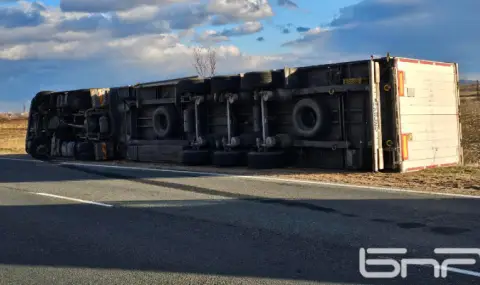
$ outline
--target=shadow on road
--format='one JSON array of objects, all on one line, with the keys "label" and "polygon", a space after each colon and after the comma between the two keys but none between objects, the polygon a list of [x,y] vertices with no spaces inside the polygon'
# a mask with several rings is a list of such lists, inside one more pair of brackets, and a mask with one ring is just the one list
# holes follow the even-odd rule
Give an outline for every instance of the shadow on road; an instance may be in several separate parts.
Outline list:
[{"label": "shadow on road", "polygon": [[[191,177],[212,176],[207,173],[203,174],[202,173],[174,172],[149,171],[141,170],[129,170],[109,168],[109,169],[94,167],[93,166],[88,168],[68,165],[62,165],[62,163],[81,163],[85,164],[89,162],[76,161],[56,160],[49,161],[35,160],[26,155],[1,155],[0,158],[0,183],[31,182],[52,182],[75,181],[112,179],[109,177],[98,175],[91,175],[85,174],[89,169],[91,173],[99,174],[102,170],[107,170],[114,173],[128,173],[132,176],[143,178],[176,177]],[[70,169],[77,170],[85,170],[84,172],[72,171]],[[52,174],[52,168],[56,169]]]},{"label": "shadow on road", "polygon": [[[60,166],[64,168],[78,169],[78,166],[69,165],[69,167],[60,163],[83,164],[93,164],[120,167],[142,167],[147,164],[133,162],[128,162],[124,161],[118,165],[114,165],[110,162],[105,163],[99,162],[89,162],[69,160],[55,160],[47,161],[35,160],[27,155],[0,155],[0,168],[4,170],[0,177],[0,183],[17,182],[42,182],[65,181],[86,180],[84,175],[80,177],[72,174],[67,171],[58,170],[55,176],[43,174],[51,170],[41,168],[56,167]],[[212,176],[212,173],[222,173],[236,175],[256,175],[297,174],[308,175],[306,174],[333,173],[363,173],[339,170],[317,169],[296,169],[285,168],[262,170],[247,169],[246,167],[230,168],[216,168],[212,166],[194,167],[187,167],[180,165],[170,165],[169,169],[173,169],[175,171],[151,171],[128,169],[121,169],[116,172],[127,172],[136,177],[148,178],[171,177],[205,177]],[[32,167],[35,171],[25,175],[27,173],[20,171]],[[105,178],[98,176],[92,176],[87,179],[97,180]],[[18,163],[12,163],[17,160],[27,160],[30,162]],[[88,169],[99,170],[104,170],[107,168],[98,168],[93,166]],[[115,172],[114,168],[108,168],[110,172]],[[159,163],[152,166],[163,166]],[[33,165],[25,165],[29,163]],[[85,169],[85,167],[80,168]]]},{"label": "shadow on road", "polygon": [[[403,284],[407,281],[423,280],[422,284],[447,284],[443,281],[458,284],[466,276],[451,275],[447,280],[435,280],[430,269],[423,272],[413,271],[407,280],[400,279],[392,283],[385,280],[374,282],[364,279],[358,272],[358,247],[325,238],[308,238],[301,235],[283,233],[279,231],[250,227],[235,223],[215,222],[204,218],[206,212],[221,214],[230,211],[235,212],[244,206],[241,201],[218,202],[206,201],[195,201],[194,205],[186,206],[188,201],[131,201],[112,203],[122,207],[106,208],[75,204],[61,205],[0,206],[0,264],[10,265],[42,266],[105,269],[118,269],[132,271],[191,273],[207,275],[314,281],[363,284]],[[367,239],[362,239],[365,247],[382,245],[372,243]],[[161,204],[169,209],[159,211],[156,204]],[[311,201],[299,201],[305,204],[315,204]],[[265,218],[271,216],[266,208]],[[137,208],[142,205],[149,205],[148,208]],[[380,227],[387,221],[378,221]]]}]

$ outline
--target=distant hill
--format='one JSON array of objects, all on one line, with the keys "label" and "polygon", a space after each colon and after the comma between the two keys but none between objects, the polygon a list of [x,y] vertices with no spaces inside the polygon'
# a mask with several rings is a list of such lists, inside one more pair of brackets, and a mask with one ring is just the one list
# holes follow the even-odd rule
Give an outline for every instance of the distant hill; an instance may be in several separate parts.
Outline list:
[{"label": "distant hill", "polygon": [[477,82],[477,80],[470,80],[464,79],[460,79],[459,82],[461,84],[472,84]]},{"label": "distant hill", "polygon": [[28,118],[28,113],[11,113],[13,112],[1,113],[0,111],[0,121],[11,120],[25,119]]}]

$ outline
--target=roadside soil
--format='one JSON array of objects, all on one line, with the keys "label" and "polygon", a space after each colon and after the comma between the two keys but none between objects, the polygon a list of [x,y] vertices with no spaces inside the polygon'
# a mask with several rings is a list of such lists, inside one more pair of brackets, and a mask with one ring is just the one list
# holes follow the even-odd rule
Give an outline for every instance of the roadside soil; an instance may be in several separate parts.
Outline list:
[{"label": "roadside soil", "polygon": [[208,166],[194,167],[175,164],[157,163],[142,163],[122,161],[108,162],[103,164],[123,166],[144,167],[159,169],[168,169],[188,171],[229,174],[233,176],[259,176],[286,179],[291,179],[343,184],[348,184],[366,186],[371,186],[408,189],[421,191],[432,192],[449,193],[480,196],[480,167],[475,166],[453,167],[433,169],[409,173],[382,173],[360,172],[336,171],[317,170],[307,169],[292,169],[254,170],[243,168],[219,168]]}]

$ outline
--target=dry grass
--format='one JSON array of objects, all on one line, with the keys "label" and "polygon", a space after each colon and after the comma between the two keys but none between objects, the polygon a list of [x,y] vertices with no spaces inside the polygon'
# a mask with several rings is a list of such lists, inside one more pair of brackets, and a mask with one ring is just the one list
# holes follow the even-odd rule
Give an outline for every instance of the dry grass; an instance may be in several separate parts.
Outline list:
[{"label": "dry grass", "polygon": [[478,99],[462,100],[461,107],[461,118],[463,138],[462,143],[464,150],[465,163],[468,165],[473,165],[480,166],[480,133],[479,129],[480,125],[480,98]]},{"label": "dry grass", "polygon": [[460,96],[463,97],[480,97],[480,86],[477,86],[476,82],[475,84],[465,84],[460,86]]},{"label": "dry grass", "polygon": [[23,118],[10,120],[4,118],[0,118],[0,154],[25,154],[25,139],[27,124],[27,120]]},{"label": "dry grass", "polygon": [[419,172],[407,173],[402,174],[398,173],[340,173],[318,173],[313,175],[300,173],[281,175],[282,177],[309,180],[324,181],[340,183],[350,183],[358,185],[368,185],[389,187],[398,188],[405,188],[423,191],[431,191],[475,195],[480,195],[480,167],[457,167],[433,169]]}]

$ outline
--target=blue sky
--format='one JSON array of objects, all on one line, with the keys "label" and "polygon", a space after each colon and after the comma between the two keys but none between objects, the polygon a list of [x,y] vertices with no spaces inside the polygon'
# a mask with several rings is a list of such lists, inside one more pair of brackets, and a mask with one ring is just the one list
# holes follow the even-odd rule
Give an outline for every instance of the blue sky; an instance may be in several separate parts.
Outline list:
[{"label": "blue sky", "polygon": [[58,0],[32,1],[0,0],[0,111],[17,111],[39,90],[63,90],[93,87],[109,87],[195,74],[192,64],[192,51],[194,47],[215,49],[219,59],[219,73],[232,73],[289,66],[300,66],[367,58],[371,55],[384,55],[388,52],[395,55],[460,63],[461,78],[480,79],[480,54],[478,50],[480,39],[476,36],[480,21],[476,14],[480,9],[480,1],[476,0],[224,0]]}]

